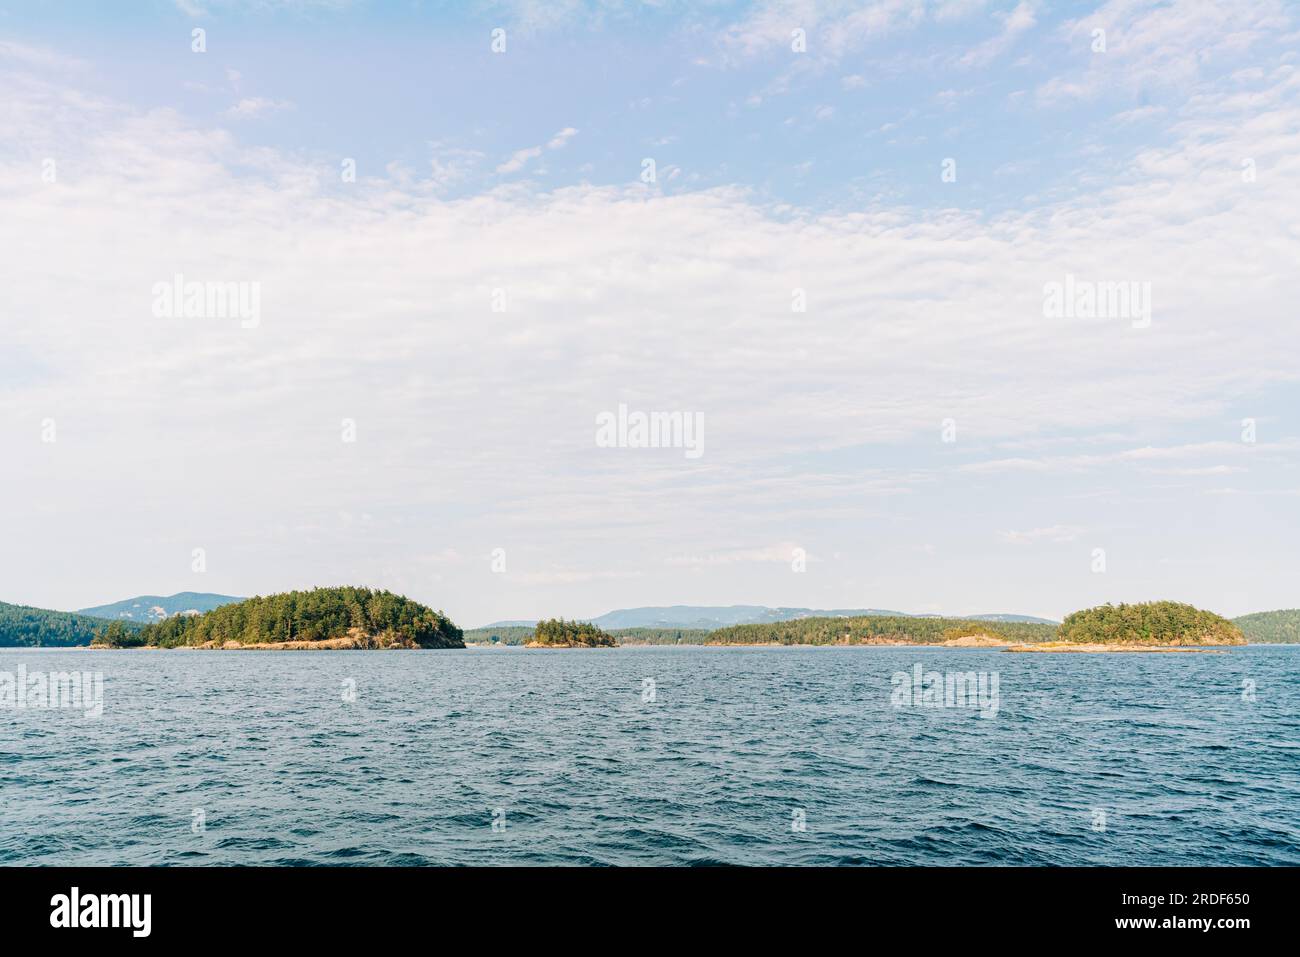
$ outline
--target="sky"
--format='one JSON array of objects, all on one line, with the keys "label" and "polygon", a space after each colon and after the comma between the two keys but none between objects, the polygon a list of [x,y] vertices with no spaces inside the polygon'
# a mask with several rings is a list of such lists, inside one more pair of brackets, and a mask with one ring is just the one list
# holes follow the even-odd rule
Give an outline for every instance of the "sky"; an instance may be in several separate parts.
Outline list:
[{"label": "sky", "polygon": [[[71,610],[129,597],[189,590],[248,595],[339,583],[388,588],[444,610],[461,626],[664,604],[891,608],[913,613],[1062,615],[1106,601],[1182,600],[1228,615],[1299,605],[1295,560],[1300,514],[1300,6],[1275,0],[1110,0],[1101,4],[984,0],[414,3],[206,0],[120,4],[0,3],[0,601]],[[617,423],[621,410],[691,425],[649,448]],[[218,285],[243,294],[241,313],[206,298]]]}]

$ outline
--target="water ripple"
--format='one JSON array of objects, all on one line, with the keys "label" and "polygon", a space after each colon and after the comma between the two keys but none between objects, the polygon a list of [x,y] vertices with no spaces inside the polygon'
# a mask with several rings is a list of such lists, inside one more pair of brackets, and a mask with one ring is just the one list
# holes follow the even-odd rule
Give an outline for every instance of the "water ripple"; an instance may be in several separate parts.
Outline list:
[{"label": "water ripple", "polygon": [[[537,865],[1300,864],[1300,648],[1247,648],[1203,656],[1026,656],[952,649],[641,649],[567,654],[513,650],[422,653],[291,653],[0,651],[0,670],[102,670],[106,710],[96,722],[65,712],[0,711],[0,864],[351,865],[533,864]],[[891,675],[922,669],[999,672],[1000,706],[992,719],[966,709],[893,708]],[[1239,693],[1245,676],[1259,689],[1254,701]],[[654,679],[654,701],[642,700],[645,678]]]}]

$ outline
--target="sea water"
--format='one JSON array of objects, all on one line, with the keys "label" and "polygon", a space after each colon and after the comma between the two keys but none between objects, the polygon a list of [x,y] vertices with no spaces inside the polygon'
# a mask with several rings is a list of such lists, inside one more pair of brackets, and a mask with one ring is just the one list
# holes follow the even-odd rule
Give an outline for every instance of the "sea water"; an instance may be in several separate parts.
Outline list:
[{"label": "sea water", "polygon": [[[944,648],[632,648],[605,650],[480,649],[414,652],[241,652],[0,649],[0,672],[103,674],[102,710],[28,706],[0,709],[0,865],[253,864],[700,864],[785,865],[1300,864],[1300,647],[1250,646],[1213,654],[1021,654]],[[898,694],[898,675],[996,675],[996,707],[973,707]]]}]

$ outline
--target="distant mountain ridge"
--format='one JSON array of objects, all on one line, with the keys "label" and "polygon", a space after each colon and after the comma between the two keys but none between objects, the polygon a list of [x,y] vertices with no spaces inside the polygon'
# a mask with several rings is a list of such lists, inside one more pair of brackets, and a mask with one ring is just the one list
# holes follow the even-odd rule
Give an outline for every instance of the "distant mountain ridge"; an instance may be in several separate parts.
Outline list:
[{"label": "distant mountain ridge", "polygon": [[181,592],[171,596],[139,596],[108,604],[78,610],[75,614],[101,618],[114,619],[145,623],[155,623],[177,614],[190,613],[203,613],[225,605],[244,601],[244,598],[209,593]]},{"label": "distant mountain ridge", "polygon": [[[633,628],[699,629],[712,630],[744,624],[763,624],[818,617],[853,617],[876,616],[903,617],[944,617],[936,615],[910,615],[903,612],[881,609],[844,609],[820,610],[808,608],[744,605],[722,606],[651,606],[615,610],[591,619],[581,619],[606,630]],[[980,621],[1052,624],[1059,623],[1050,619],[1015,614],[995,613],[964,616],[945,616]],[[489,623],[482,628],[533,627],[537,620],[512,620]]]}]

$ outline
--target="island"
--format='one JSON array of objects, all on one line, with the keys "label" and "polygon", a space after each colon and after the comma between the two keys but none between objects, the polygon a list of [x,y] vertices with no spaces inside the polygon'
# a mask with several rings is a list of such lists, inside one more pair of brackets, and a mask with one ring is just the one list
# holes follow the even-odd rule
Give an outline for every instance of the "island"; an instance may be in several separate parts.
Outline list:
[{"label": "island", "polygon": [[532,639],[524,645],[528,648],[598,648],[615,647],[619,644],[614,637],[589,622],[567,621],[562,618],[539,621],[535,627]]},{"label": "island", "polygon": [[156,621],[112,620],[88,614],[117,608],[111,605],[71,613],[0,603],[0,647],[90,646],[97,648],[179,648],[297,650],[462,648],[466,647],[603,648],[648,645],[831,647],[914,646],[1043,653],[1142,652],[1214,652],[1225,646],[1259,642],[1292,642],[1300,638],[1300,610],[1281,610],[1228,619],[1188,604],[1170,601],[1108,604],[1073,612],[1061,624],[1045,619],[1006,614],[956,618],[896,613],[819,614],[713,628],[640,626],[605,630],[594,622],[552,618],[536,623],[511,621],[462,632],[446,615],[400,595],[358,587],[330,587],[246,599],[199,595],[194,598],[227,602],[204,612],[188,608]]},{"label": "island", "polygon": [[1102,652],[1205,652],[1208,646],[1240,645],[1248,643],[1240,628],[1217,614],[1187,604],[1170,601],[1156,601],[1136,604],[1103,605],[1072,613],[1062,623],[1054,640],[1036,644],[1017,644],[1004,649],[1013,652],[1081,653]]},{"label": "island", "polygon": [[358,587],[332,587],[281,593],[227,604],[202,614],[177,615],[135,630],[114,622],[95,636],[90,647],[111,648],[181,648],[235,650],[352,650],[464,648],[463,632],[442,613],[392,592]]}]

